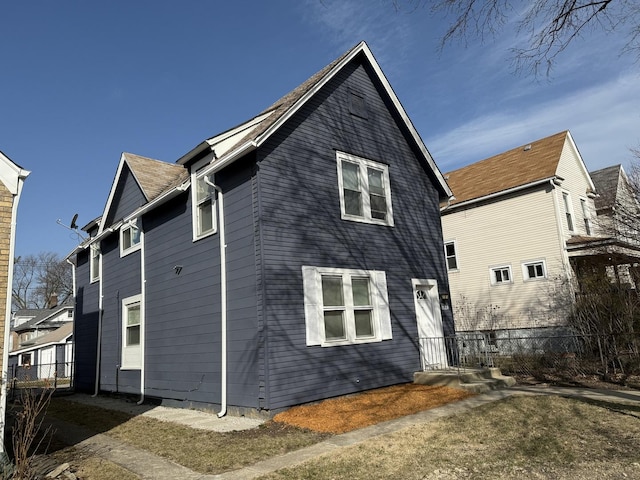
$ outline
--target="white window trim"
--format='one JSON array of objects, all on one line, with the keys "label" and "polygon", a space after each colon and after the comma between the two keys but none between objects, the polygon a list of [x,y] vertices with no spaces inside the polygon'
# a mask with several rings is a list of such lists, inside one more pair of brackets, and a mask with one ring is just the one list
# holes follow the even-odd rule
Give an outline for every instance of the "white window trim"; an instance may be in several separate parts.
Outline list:
[{"label": "white window trim", "polygon": [[[336,158],[341,215],[341,219],[364,223],[390,226],[394,225],[392,205],[392,199],[389,176],[389,169],[388,165],[377,162],[360,157],[337,151]],[[363,216],[350,215],[345,213],[344,188],[342,170],[342,160],[359,165],[360,178],[362,183],[362,198]],[[387,218],[384,220],[372,218],[370,204],[368,183],[362,180],[368,178],[366,171],[367,166],[383,172],[383,180],[385,192],[385,198],[387,206]]]},{"label": "white window trim", "polygon": [[[141,249],[143,238],[143,234],[142,230],[138,227],[137,222],[137,218],[121,226],[119,234],[120,256],[121,258]],[[139,242],[127,248],[124,248],[124,235],[125,231],[130,229],[137,229],[139,232]]]},{"label": "white window trim", "polygon": [[[563,213],[564,216],[563,223],[567,228],[569,232],[574,233],[576,230],[576,218],[574,214],[572,198],[570,192],[565,190],[561,190]],[[569,216],[571,219],[571,226],[567,219]]]},{"label": "white window trim", "polygon": [[[548,276],[547,268],[545,259],[537,259],[533,260],[523,261],[521,265],[522,267],[522,273],[524,282],[533,282],[547,280]],[[542,264],[543,270],[543,277],[536,277],[530,278],[528,272],[528,266],[535,265],[538,264]]]},{"label": "white window trim", "polygon": [[212,200],[211,204],[212,212],[212,229],[203,233],[199,232],[198,204],[197,193],[197,182],[204,177],[210,175],[206,175],[196,172],[191,174],[191,192],[193,239],[194,242],[212,235],[217,232],[217,201],[215,191],[212,195]]},{"label": "white window trim", "polygon": [[587,198],[581,197],[579,199],[581,207],[583,218],[583,222],[585,230],[585,234],[591,236],[593,235],[593,224],[591,221],[591,210]]},{"label": "white window trim", "polygon": [[[374,271],[355,269],[346,269],[309,266],[302,266],[306,331],[306,346],[318,345],[324,347],[329,347],[345,345],[380,342],[386,340],[392,339],[392,331],[387,289],[386,276],[385,271]],[[370,279],[370,292],[373,309],[372,314],[372,320],[374,336],[365,338],[356,338],[349,318],[347,321],[347,340],[326,341],[325,336],[322,293],[322,275],[340,275],[344,278],[355,276],[363,277],[367,275]]]},{"label": "white window trim", "polygon": [[[501,265],[496,265],[489,268],[490,281],[492,286],[508,285],[514,283],[513,273],[512,268],[510,264],[505,264]],[[509,281],[505,281],[497,282],[494,272],[497,270],[503,270],[508,268],[509,274]]]},{"label": "white window trim", "polygon": [[24,366],[25,364],[23,361],[23,355],[29,355],[30,359],[29,363],[26,364],[30,367],[34,366],[33,365],[33,361],[34,357],[33,355],[33,351],[29,352],[27,352],[18,354],[18,366]]},{"label": "white window trim", "polygon": [[[90,273],[90,283],[99,282],[101,278],[102,268],[102,254],[99,245],[95,243],[90,245],[89,255]],[[97,252],[97,271],[96,273],[96,267],[94,267],[94,253]]]},{"label": "white window trim", "polygon": [[[445,258],[445,264],[448,272],[456,272],[460,270],[460,266],[458,252],[457,244],[456,240],[449,240],[445,241],[443,245]],[[456,263],[456,268],[449,268],[448,260],[449,258],[446,248],[448,244],[453,244],[454,250],[454,256]]]},{"label": "white window trim", "polygon": [[[142,348],[144,329],[144,306],[142,300],[142,295],[139,294],[122,299],[122,316],[121,314],[122,330],[121,370],[140,370],[142,363]],[[127,319],[128,309],[137,304],[140,306],[140,342],[138,345],[126,346],[127,330]]]}]

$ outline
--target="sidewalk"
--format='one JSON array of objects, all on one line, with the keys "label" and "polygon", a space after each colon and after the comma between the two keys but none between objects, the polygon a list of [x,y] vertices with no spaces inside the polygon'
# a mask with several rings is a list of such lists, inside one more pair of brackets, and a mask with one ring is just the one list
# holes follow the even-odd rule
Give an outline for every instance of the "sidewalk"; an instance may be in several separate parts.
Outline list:
[{"label": "sidewalk", "polygon": [[[139,475],[142,479],[157,480],[172,480],[178,478],[188,480],[242,480],[253,479],[285,467],[290,467],[340,448],[356,444],[377,436],[391,433],[418,424],[431,422],[441,418],[463,413],[479,406],[515,395],[554,395],[585,398],[591,400],[628,403],[640,402],[640,391],[619,391],[543,386],[515,386],[504,390],[496,390],[461,401],[332,437],[315,445],[265,460],[241,469],[217,475],[200,474],[143,450],[119,442],[104,434],[90,435],[83,428],[64,423],[64,431],[69,433],[68,439],[81,448],[86,448],[94,454],[119,465]],[[226,416],[220,419],[212,413],[162,407],[141,406],[106,397],[83,396],[81,400],[75,394],[70,400],[147,416],[199,428],[214,430],[236,424],[251,428],[260,424],[260,420]],[[62,422],[56,422],[62,428]]]}]

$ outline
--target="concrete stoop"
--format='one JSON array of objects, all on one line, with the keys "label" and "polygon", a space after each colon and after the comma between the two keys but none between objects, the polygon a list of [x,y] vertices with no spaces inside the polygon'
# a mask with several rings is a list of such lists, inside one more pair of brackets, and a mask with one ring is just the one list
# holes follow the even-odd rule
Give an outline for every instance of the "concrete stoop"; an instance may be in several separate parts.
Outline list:
[{"label": "concrete stoop", "polygon": [[418,384],[446,386],[463,389],[477,394],[486,393],[493,390],[511,387],[517,383],[514,378],[502,375],[500,369],[496,368],[482,368],[480,369],[468,369],[460,370],[456,369],[433,371],[414,372],[414,383]]}]

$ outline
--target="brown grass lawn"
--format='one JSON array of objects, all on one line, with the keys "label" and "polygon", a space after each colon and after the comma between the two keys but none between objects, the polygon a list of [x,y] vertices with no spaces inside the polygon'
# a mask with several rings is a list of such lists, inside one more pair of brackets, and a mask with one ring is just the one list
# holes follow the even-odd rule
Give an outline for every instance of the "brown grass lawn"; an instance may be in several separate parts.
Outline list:
[{"label": "brown grass lawn", "polygon": [[588,401],[550,396],[516,396],[474,409],[466,413],[411,427],[395,433],[381,436],[310,461],[296,467],[284,469],[263,478],[270,480],[315,479],[381,480],[386,479],[420,480],[441,479],[461,480],[472,479],[568,479],[579,480],[640,478],[640,405]]}]

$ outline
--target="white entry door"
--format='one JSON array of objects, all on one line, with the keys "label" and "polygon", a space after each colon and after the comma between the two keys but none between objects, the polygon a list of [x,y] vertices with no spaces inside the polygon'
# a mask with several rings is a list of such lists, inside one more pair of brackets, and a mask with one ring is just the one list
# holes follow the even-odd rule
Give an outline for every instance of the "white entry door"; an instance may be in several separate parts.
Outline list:
[{"label": "white entry door", "polygon": [[440,369],[448,367],[446,350],[437,284],[437,280],[412,279],[413,291],[418,331],[421,360],[423,370]]},{"label": "white entry door", "polygon": [[55,345],[50,347],[42,348],[39,355],[38,370],[38,379],[44,379],[53,378],[55,369]]}]

